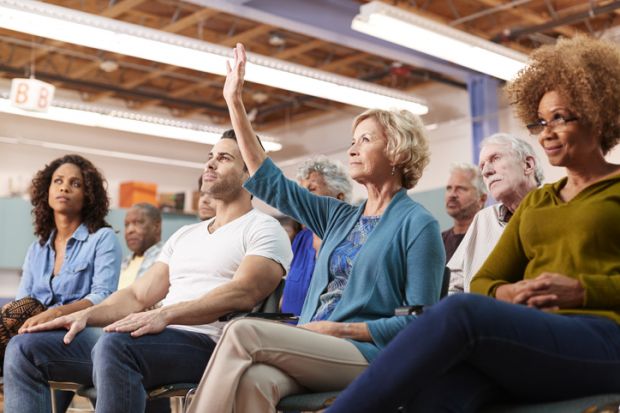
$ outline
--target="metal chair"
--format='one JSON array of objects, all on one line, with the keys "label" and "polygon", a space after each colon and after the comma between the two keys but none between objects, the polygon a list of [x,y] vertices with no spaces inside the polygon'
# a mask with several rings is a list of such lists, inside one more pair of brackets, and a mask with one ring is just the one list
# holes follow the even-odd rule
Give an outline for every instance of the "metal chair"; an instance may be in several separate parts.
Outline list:
[{"label": "metal chair", "polygon": [[49,381],[51,396],[52,413],[59,413],[57,406],[56,391],[69,391],[76,392],[84,386],[77,383],[71,382]]},{"label": "metal chair", "polygon": [[[324,409],[330,406],[339,395],[340,391],[334,391],[332,392],[326,392],[299,394],[287,396],[280,401],[277,408],[283,412],[292,411],[316,411]],[[406,315],[417,314],[423,310],[424,306],[408,306],[404,307],[400,307],[395,310],[395,315]],[[450,269],[445,266],[440,292],[440,298],[447,296],[450,280]]]},{"label": "metal chair", "polygon": [[[147,395],[148,399],[153,400],[163,398],[170,398],[176,407],[178,413],[184,412],[199,383],[171,383],[154,388],[147,391]],[[279,304],[284,288],[284,279],[282,279],[278,286],[264,301],[259,304],[250,312],[236,312],[230,313],[220,318],[220,321],[228,321],[240,317],[270,316],[276,314],[280,317],[284,317],[290,319],[292,315],[278,313]],[[79,395],[88,398],[93,406],[96,401],[96,389],[92,386],[84,386],[76,383],[58,382],[49,381],[52,391],[52,405],[55,403],[53,389],[60,390],[74,391]],[[51,413],[58,413],[54,411]]]}]

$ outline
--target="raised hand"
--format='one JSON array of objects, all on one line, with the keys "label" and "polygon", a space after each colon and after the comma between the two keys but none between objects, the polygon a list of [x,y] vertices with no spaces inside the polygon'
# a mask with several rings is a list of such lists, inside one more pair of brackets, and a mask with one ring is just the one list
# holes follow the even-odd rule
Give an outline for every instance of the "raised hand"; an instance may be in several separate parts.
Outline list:
[{"label": "raised hand", "polygon": [[226,69],[227,73],[223,91],[224,98],[229,104],[235,101],[235,98],[241,100],[245,73],[245,67],[247,59],[245,49],[241,43],[238,43],[233,50],[234,60],[232,67],[228,59],[226,62]]},{"label": "raised hand", "polygon": [[130,314],[123,318],[103,328],[105,332],[124,332],[131,333],[131,336],[136,337],[148,334],[156,334],[164,330],[167,325],[160,308],[153,310]]}]

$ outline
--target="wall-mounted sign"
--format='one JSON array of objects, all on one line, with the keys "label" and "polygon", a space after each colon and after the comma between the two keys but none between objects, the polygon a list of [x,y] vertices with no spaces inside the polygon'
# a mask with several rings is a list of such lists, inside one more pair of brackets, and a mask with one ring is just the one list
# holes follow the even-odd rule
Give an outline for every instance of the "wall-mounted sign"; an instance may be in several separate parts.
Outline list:
[{"label": "wall-mounted sign", "polygon": [[32,78],[17,78],[12,79],[10,95],[10,100],[13,106],[26,110],[44,112],[48,110],[54,95],[55,87],[51,84]]}]

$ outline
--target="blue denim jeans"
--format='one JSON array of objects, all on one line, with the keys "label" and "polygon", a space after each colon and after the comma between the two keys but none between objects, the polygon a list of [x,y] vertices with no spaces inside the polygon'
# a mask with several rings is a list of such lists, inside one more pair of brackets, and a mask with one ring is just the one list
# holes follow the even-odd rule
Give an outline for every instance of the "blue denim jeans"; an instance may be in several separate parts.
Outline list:
[{"label": "blue denim jeans", "polygon": [[395,412],[400,405],[407,406],[406,412],[476,412],[481,407],[498,400],[549,401],[620,391],[620,326],[612,320],[601,317],[552,314],[520,305],[509,304],[488,297],[472,294],[458,294],[444,299],[413,321],[388,345],[371,364],[340,396],[327,412],[336,413],[356,411],[356,413]]},{"label": "blue denim jeans", "polygon": [[135,338],[123,333],[102,333],[100,329],[90,327],[78,334],[71,344],[65,345],[62,340],[67,331],[56,331],[19,335],[10,339],[5,358],[4,375],[5,412],[32,413],[47,412],[51,410],[48,380],[77,382],[86,385],[96,384],[97,391],[97,411],[109,413],[143,412],[145,408],[146,390],[160,385],[178,382],[199,382],[216,343],[208,335],[171,328],[166,328],[162,333]]}]

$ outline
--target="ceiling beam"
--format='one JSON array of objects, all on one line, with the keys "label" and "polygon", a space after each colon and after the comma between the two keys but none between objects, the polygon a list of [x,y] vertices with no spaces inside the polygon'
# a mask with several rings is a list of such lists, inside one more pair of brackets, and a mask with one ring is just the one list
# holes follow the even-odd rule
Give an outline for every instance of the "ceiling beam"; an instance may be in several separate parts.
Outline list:
[{"label": "ceiling beam", "polygon": [[[221,42],[222,45],[233,46],[239,42],[244,42],[266,32],[270,31],[274,27],[269,25],[260,25],[240,33]],[[179,69],[179,67],[170,65],[166,65],[159,69],[150,73],[145,76],[141,76],[133,80],[123,83],[120,87],[129,89],[134,88],[168,73]],[[104,92],[93,97],[93,101],[101,99],[113,95],[113,92]],[[139,106],[144,107],[159,103],[159,101],[145,101]],[[184,28],[182,25],[174,27],[175,29]],[[197,20],[192,23],[193,25]]]},{"label": "ceiling beam", "polygon": [[422,67],[464,81],[474,72],[468,69],[459,67],[401,46],[357,32],[351,29],[351,23],[354,17],[358,14],[361,3],[357,0],[288,0],[284,2],[280,0],[239,0],[235,1],[225,0],[185,0],[186,2],[215,9],[249,19],[322,40],[328,43],[343,44],[350,48],[375,55],[381,56],[392,61],[396,61],[416,67]]},{"label": "ceiling beam", "polygon": [[[70,79],[65,76],[38,71],[36,76],[44,81],[61,82],[74,89],[85,89],[107,91],[111,90],[116,93],[122,98],[134,98],[139,100],[148,99],[157,99],[174,106],[182,106],[204,110],[209,110],[224,115],[228,113],[227,107],[223,105],[218,105],[205,101],[199,101],[185,99],[175,98],[150,92],[134,89],[127,89],[107,83],[81,80],[79,79]],[[20,74],[22,69],[15,67],[0,65],[0,72]]]},{"label": "ceiling beam", "polygon": [[[520,19],[524,19],[535,24],[541,24],[549,22],[549,19],[531,10],[524,7],[518,8],[511,8],[504,11]],[[555,27],[553,30],[565,36],[572,37],[579,33],[579,31],[571,27]],[[492,7],[497,7],[506,4],[500,0],[476,0],[481,4]]]},{"label": "ceiling beam", "polygon": [[219,42],[221,45],[233,47],[238,43],[245,43],[249,40],[253,40],[254,38],[272,30],[274,26],[262,24],[253,28],[240,33],[231,37],[225,39]]},{"label": "ceiling beam", "polygon": [[172,33],[176,33],[180,32],[186,28],[219,14],[219,11],[212,9],[202,9],[196,12],[178,20],[163,27],[161,30]]},{"label": "ceiling beam", "polygon": [[313,40],[308,42],[305,42],[297,46],[289,48],[275,54],[273,57],[279,59],[286,60],[322,46],[326,44],[326,42],[318,39]]},{"label": "ceiling beam", "polygon": [[[201,21],[212,17],[220,13],[219,11],[211,9],[202,9],[185,17],[162,28],[163,31],[174,33],[181,31]],[[126,82],[121,85],[122,88],[133,88],[142,85],[148,81],[159,77],[165,74],[180,69],[176,66],[166,65],[161,68],[149,73],[148,74]],[[115,92],[103,92],[91,97],[90,101],[96,101],[113,95]],[[155,104],[159,102],[158,100],[151,104]]]},{"label": "ceiling beam", "polygon": [[114,18],[119,16],[137,6],[145,2],[147,0],[125,0],[115,4],[115,5],[104,10],[99,14],[105,17]]},{"label": "ceiling beam", "polygon": [[[147,0],[124,0],[108,8],[101,12],[102,16],[111,18],[115,18],[129,10],[146,1]],[[14,64],[18,66],[22,66],[27,63],[32,59],[35,61],[47,55],[48,51],[46,48],[40,48],[34,52],[31,56],[26,56],[21,59],[15,61]],[[53,46],[58,46],[63,44],[63,42],[53,40],[49,40],[48,45]]]},{"label": "ceiling beam", "polygon": [[319,66],[321,70],[333,71],[338,68],[345,68],[352,63],[354,63],[369,57],[370,55],[367,53],[355,53],[345,57],[320,66]]}]

